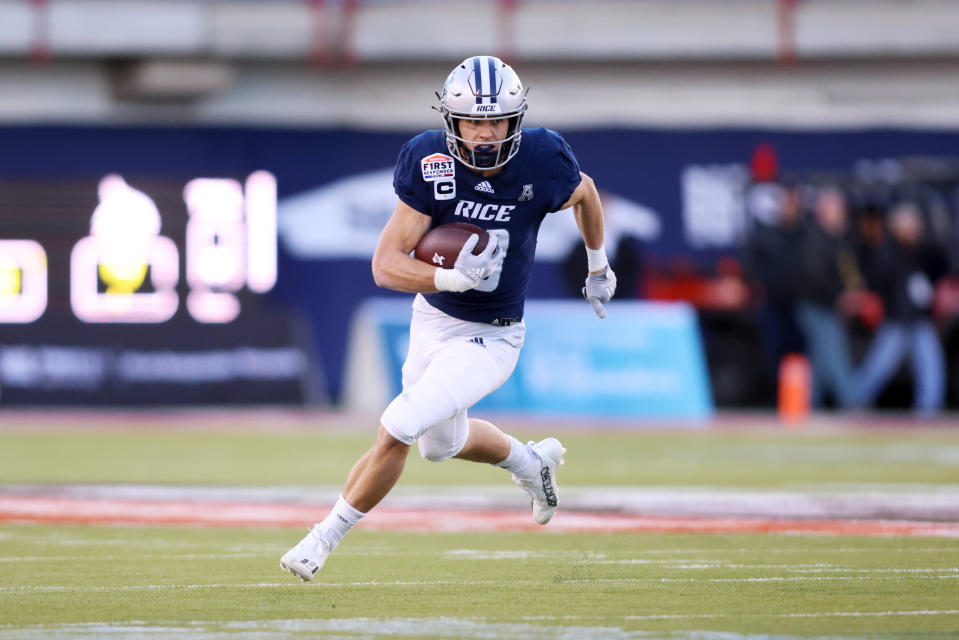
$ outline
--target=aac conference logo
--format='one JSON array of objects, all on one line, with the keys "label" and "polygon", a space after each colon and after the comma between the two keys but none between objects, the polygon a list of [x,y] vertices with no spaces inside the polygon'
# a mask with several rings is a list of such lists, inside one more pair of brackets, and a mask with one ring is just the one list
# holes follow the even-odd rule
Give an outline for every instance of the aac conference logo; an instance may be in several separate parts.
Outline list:
[{"label": "aac conference logo", "polygon": [[[120,175],[112,174],[101,179],[98,190],[99,202],[92,215],[89,234],[74,245],[70,258],[70,304],[77,318],[87,323],[160,323],[169,320],[178,310],[179,298],[176,288],[180,278],[180,258],[177,244],[162,233],[162,216],[151,196],[130,186]],[[256,294],[270,290],[276,282],[276,181],[270,173],[261,170],[250,175],[244,185],[233,179],[193,179],[184,187],[183,196],[189,217],[186,227],[186,278],[189,290],[186,300],[187,310],[195,320],[205,323],[225,323],[234,320],[241,311],[236,293],[245,285]],[[34,240],[0,240],[0,323],[30,323],[42,316],[47,304],[47,256],[42,246]]]}]

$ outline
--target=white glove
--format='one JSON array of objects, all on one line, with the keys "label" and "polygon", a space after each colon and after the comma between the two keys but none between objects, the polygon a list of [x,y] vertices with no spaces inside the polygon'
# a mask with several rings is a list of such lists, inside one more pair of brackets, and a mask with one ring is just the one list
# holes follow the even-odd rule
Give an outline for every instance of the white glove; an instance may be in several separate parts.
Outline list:
[{"label": "white glove", "polygon": [[608,265],[601,273],[595,275],[591,274],[586,278],[585,285],[582,290],[583,295],[590,304],[598,317],[602,319],[606,317],[606,313],[605,304],[609,302],[615,291],[617,282],[615,274]]},{"label": "white glove", "polygon": [[487,245],[479,255],[473,255],[472,251],[480,239],[477,234],[472,234],[464,244],[456,260],[452,269],[437,268],[434,274],[434,285],[438,291],[463,292],[474,288],[496,271],[502,263],[506,253],[499,251],[499,246],[495,235],[490,234]]}]

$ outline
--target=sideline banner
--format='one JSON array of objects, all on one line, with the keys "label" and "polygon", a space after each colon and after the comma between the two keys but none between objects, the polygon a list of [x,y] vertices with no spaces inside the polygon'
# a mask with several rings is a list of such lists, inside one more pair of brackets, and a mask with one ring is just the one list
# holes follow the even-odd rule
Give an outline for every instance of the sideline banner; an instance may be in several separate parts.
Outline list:
[{"label": "sideline banner", "polygon": [[86,324],[70,318],[46,317],[33,324],[7,325],[0,334],[0,408],[8,406],[189,406],[231,404],[258,405],[319,405],[327,403],[317,368],[292,316],[249,308],[234,322],[219,325],[201,324],[181,315],[163,324]]},{"label": "sideline banner", "polygon": [[45,177],[28,180],[0,180],[0,406],[96,405],[327,404],[322,371],[307,332],[300,328],[302,313],[281,308],[265,296],[277,283],[276,180],[269,172],[258,170],[241,177],[127,178],[113,171],[94,178]]},{"label": "sideline banner", "polygon": [[[515,371],[502,387],[476,405],[475,409],[553,416],[602,416],[636,418],[669,418],[698,420],[710,417],[713,411],[707,370],[694,310],[687,304],[626,301],[611,303],[606,320],[598,320],[583,301],[529,301],[526,306],[527,339]],[[354,319],[347,366],[345,405],[350,408],[367,411],[381,410],[401,389],[401,368],[408,349],[408,327],[411,315],[410,299],[373,299],[362,305]]]}]

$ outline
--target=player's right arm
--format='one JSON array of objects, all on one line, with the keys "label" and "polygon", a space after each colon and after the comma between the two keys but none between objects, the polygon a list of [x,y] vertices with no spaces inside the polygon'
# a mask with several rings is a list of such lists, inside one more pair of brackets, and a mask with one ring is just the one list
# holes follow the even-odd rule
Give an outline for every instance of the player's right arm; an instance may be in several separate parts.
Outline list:
[{"label": "player's right arm", "polygon": [[492,234],[486,246],[479,254],[471,253],[479,240],[478,234],[471,235],[462,248],[452,268],[438,268],[409,256],[419,241],[429,229],[431,219],[401,200],[380,236],[372,263],[374,280],[378,286],[404,292],[427,293],[441,291],[462,292],[475,288],[484,279],[489,277],[501,264],[506,254],[498,250],[498,242]]},{"label": "player's right arm", "polygon": [[394,212],[381,233],[372,261],[372,270],[375,283],[380,287],[399,291],[417,293],[437,292],[434,281],[437,268],[424,262],[417,260],[410,255],[418,242],[430,228],[431,218],[399,200]]}]

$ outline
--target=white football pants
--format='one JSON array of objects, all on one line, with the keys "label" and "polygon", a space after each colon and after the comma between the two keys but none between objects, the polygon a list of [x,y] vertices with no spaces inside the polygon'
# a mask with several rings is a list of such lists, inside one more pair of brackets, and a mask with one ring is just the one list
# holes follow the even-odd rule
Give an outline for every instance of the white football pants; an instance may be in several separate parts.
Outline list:
[{"label": "white football pants", "polygon": [[419,295],[414,299],[410,335],[409,353],[402,369],[403,392],[391,402],[381,417],[381,423],[394,438],[409,445],[417,441],[421,455],[430,461],[442,461],[457,455],[466,444],[469,433],[467,409],[503,384],[515,368],[525,334],[525,323],[502,327],[456,319],[431,306]]}]

